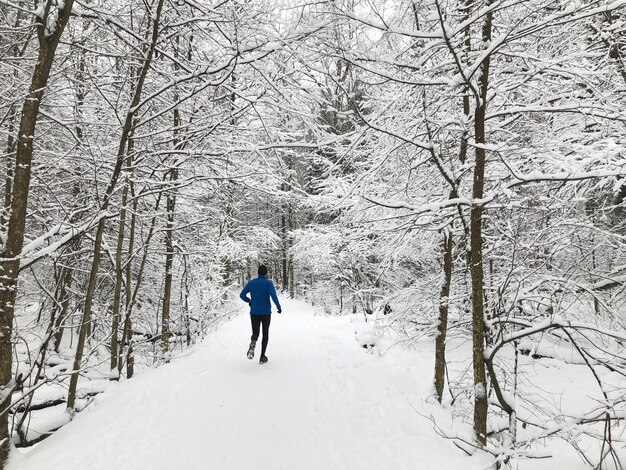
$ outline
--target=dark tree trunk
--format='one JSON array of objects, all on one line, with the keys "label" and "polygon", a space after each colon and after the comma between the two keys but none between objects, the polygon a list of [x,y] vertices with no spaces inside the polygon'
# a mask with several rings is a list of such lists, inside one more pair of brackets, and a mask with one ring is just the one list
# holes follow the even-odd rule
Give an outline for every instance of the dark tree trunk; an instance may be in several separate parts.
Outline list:
[{"label": "dark tree trunk", "polygon": [[[449,296],[451,288],[453,266],[454,230],[454,221],[452,221],[449,228],[444,229],[442,242],[443,260],[443,282],[440,294],[438,333],[435,343],[435,390],[438,401],[442,402],[446,370],[446,340],[449,306]],[[465,84],[462,99],[464,120],[459,152],[459,161],[462,165],[466,163],[469,137],[467,125],[470,121],[471,106],[469,92],[469,84]],[[462,46],[464,55],[469,54],[471,47],[471,33],[468,25],[464,30],[465,39]],[[466,0],[460,9],[460,13],[466,22],[470,18],[472,0]],[[458,188],[460,181],[460,177],[454,182],[448,198],[453,199],[458,197]],[[465,228],[462,211],[458,209],[461,220]],[[414,14],[416,12],[414,3]]]},{"label": "dark tree trunk", "polygon": [[[161,344],[163,353],[169,352],[170,327],[169,329],[170,315],[171,293],[172,289],[174,249],[173,241],[174,223],[174,213],[176,200],[175,189],[171,188],[167,195],[166,209],[167,213],[167,227],[165,233],[165,279],[161,323]],[[177,169],[172,169],[170,175],[170,182],[175,183],[177,178]]]},{"label": "dark tree trunk", "polygon": [[[295,290],[295,276],[294,269],[293,256],[290,252],[289,257],[289,294],[291,299],[295,298],[296,291]],[[294,212],[290,204],[289,209],[289,227],[290,231],[294,229]]]},{"label": "dark tree trunk", "polygon": [[[147,259],[149,246],[156,226],[157,214],[152,219],[149,230],[144,243],[142,260],[136,278],[136,282],[131,296],[128,289],[130,284],[127,284],[127,298],[126,313],[122,341],[123,346],[127,345],[126,358],[127,378],[132,378],[134,371],[133,342],[132,335],[132,313],[142,282]],[[129,253],[132,253],[131,248],[134,243],[135,226],[136,222],[137,199],[135,198],[133,204],[133,214],[131,220],[129,248]],[[158,212],[161,200],[161,193],[159,193],[155,206],[154,211]],[[118,360],[118,370],[121,370],[123,360]],[[127,270],[127,279],[130,279],[131,272]]]},{"label": "dark tree trunk", "polygon": [[281,227],[282,249],[282,288],[283,292],[288,292],[289,288],[288,261],[288,255],[287,226],[286,215],[283,210],[281,218]]},{"label": "dark tree trunk", "polygon": [[[8,425],[11,397],[15,385],[12,381],[12,347],[11,343],[20,263],[19,258],[23,246],[27,207],[31,175],[31,167],[36,127],[40,106],[48,81],[59,41],[70,16],[73,0],[67,0],[64,9],[59,12],[54,31],[50,31],[44,26],[45,22],[36,17],[39,48],[37,64],[34,69],[29,92],[24,101],[18,133],[11,193],[6,242],[2,250],[0,265],[0,470],[4,469],[7,461],[10,447],[10,434]],[[51,2],[48,2],[42,18],[47,19]]]},{"label": "dark tree trunk", "polygon": [[[137,106],[138,106],[146,77],[154,54],[159,31],[158,27],[164,0],[159,0],[152,26],[152,36],[141,71],[136,84],[131,103],[124,122],[116,159],[116,164],[104,197],[101,208],[104,212],[108,207],[122,168],[129,138],[131,133]],[[93,300],[100,261],[101,247],[106,219],[101,217],[97,229],[94,250],[92,267],[90,272],[78,342],[68,392],[67,409],[73,412],[75,403],[77,386],[87,334],[90,329]]]},{"label": "dark tree trunk", "polygon": [[[174,161],[169,172],[169,179],[171,186],[167,193],[166,207],[167,219],[167,225],[165,235],[165,277],[162,307],[162,327],[161,340],[162,350],[168,362],[169,340],[171,335],[169,323],[170,323],[170,312],[173,275],[172,271],[173,267],[174,253],[174,227],[175,211],[177,191],[176,186],[178,178],[178,162]],[[180,111],[176,106],[173,111],[173,146],[174,150],[178,150],[180,143],[179,132],[181,122]],[[227,269],[225,283],[230,279],[230,268],[227,264]],[[175,103],[180,99],[176,91],[173,98]],[[176,36],[176,44],[178,49],[180,36]]]},{"label": "dark tree trunk", "polygon": [[[117,366],[118,358],[118,335],[120,324],[120,313],[122,301],[123,268],[122,263],[122,255],[125,236],[126,220],[126,206],[128,202],[129,182],[126,181],[123,189],[122,200],[122,205],[120,210],[117,243],[115,255],[115,282],[111,321],[110,366],[110,379],[115,380],[119,380],[119,375]],[[126,167],[130,170],[132,163],[132,156],[128,155]]]},{"label": "dark tree trunk", "polygon": [[[122,289],[124,270],[122,263],[122,255],[125,236],[128,198],[130,190],[132,186],[132,178],[133,152],[134,142],[131,131],[128,140],[126,155],[126,180],[123,187],[121,207],[119,216],[118,235],[115,259],[115,278],[114,295],[112,311],[111,347],[110,376],[111,380],[119,380],[121,368],[117,366],[120,359],[120,347],[118,339],[118,331],[120,326],[122,298]],[[130,267],[130,259],[127,264],[126,279],[127,277],[126,294],[126,304],[128,306],[130,283],[128,267]],[[130,245],[128,253],[132,257],[132,247]],[[122,341],[124,335],[122,332]],[[132,241],[128,243],[132,245]]]},{"label": "dark tree trunk", "polygon": [[[73,283],[73,275],[72,262],[75,262],[75,253],[80,250],[82,237],[77,235],[69,244],[68,252],[70,253],[67,264],[62,270],[61,280],[62,284],[58,291],[58,295],[54,307],[61,306],[60,312],[56,319],[54,338],[54,351],[59,352],[64,330],[63,325],[68,315],[69,310],[71,286]],[[85,83],[85,75],[86,67],[84,50],[78,49],[73,52],[77,56],[78,62],[75,76],[76,80],[76,102],[75,109],[76,133],[79,143],[78,149],[79,152],[84,139],[84,132],[83,125],[84,121],[82,116],[86,94]],[[78,207],[78,203],[81,190],[81,184],[79,176],[82,172],[78,166],[74,168],[75,178],[72,189],[72,193],[74,200],[74,208]],[[70,223],[75,224],[78,220],[79,216],[76,214],[70,218]]]},{"label": "dark tree trunk", "polygon": [[[483,241],[482,230],[482,216],[483,206],[477,201],[483,197],[486,160],[486,152],[483,145],[486,141],[485,121],[487,102],[487,94],[489,79],[490,58],[488,55],[482,63],[479,80],[479,91],[474,116],[474,127],[476,147],[475,152],[475,161],[472,196],[474,201],[470,213],[470,267],[472,286],[472,307],[473,368],[474,376],[474,432],[479,443],[485,446],[487,437],[487,415],[488,411],[487,390],[484,355],[485,342],[484,319],[485,314],[484,297],[484,279],[482,245]],[[490,11],[485,17],[482,38],[484,44],[489,44],[491,40],[492,20],[493,15]],[[486,7],[491,4],[487,0]]]},{"label": "dark tree trunk", "polygon": [[[127,374],[127,378],[131,378],[134,371],[134,363],[131,338],[132,334],[132,319],[131,315],[132,307],[132,281],[133,283],[132,259],[134,248],[134,244],[136,224],[136,213],[138,205],[136,197],[133,201],[133,205],[129,229],[128,258],[125,270],[125,314],[122,331],[122,338],[118,349],[119,353],[117,362],[118,374],[120,377],[124,361],[123,358],[125,346],[127,349],[126,354]],[[131,180],[130,185],[131,196],[134,196],[133,185]]]},{"label": "dark tree trunk", "polygon": [[438,401],[442,401],[445,380],[446,358],[445,354],[449,304],[449,298],[452,274],[453,260],[453,242],[451,230],[446,228],[443,235],[443,273],[444,277],[440,293],[439,316],[438,330],[435,342],[435,389]]}]

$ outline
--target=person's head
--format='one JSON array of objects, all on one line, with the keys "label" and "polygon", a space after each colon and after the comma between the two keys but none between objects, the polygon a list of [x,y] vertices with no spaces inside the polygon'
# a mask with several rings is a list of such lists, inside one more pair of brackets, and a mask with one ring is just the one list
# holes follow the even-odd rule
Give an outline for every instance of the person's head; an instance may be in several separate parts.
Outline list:
[{"label": "person's head", "polygon": [[261,276],[266,276],[268,271],[267,267],[264,265],[259,265],[258,270],[258,275]]}]

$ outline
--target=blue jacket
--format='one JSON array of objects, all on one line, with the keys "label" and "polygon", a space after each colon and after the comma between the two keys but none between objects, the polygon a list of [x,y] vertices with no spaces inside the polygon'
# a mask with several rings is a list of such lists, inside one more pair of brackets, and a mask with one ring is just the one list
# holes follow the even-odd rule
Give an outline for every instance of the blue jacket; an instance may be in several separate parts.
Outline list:
[{"label": "blue jacket", "polygon": [[[278,310],[282,310],[276,292],[274,284],[264,276],[258,276],[258,277],[249,281],[240,293],[240,298],[246,302],[250,303],[250,315],[264,315],[271,314],[270,296]],[[247,295],[249,292],[251,300]]]}]

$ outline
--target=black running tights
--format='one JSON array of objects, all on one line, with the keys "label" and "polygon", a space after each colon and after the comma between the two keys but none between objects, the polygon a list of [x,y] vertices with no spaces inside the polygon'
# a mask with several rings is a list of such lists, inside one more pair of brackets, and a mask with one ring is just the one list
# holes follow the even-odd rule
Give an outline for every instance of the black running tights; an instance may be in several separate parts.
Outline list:
[{"label": "black running tights", "polygon": [[265,355],[269,337],[269,330],[271,318],[270,314],[266,315],[250,315],[251,319],[252,327],[252,333],[251,340],[256,342],[258,339],[260,331],[260,327],[262,324],[263,330],[262,345],[261,356]]}]

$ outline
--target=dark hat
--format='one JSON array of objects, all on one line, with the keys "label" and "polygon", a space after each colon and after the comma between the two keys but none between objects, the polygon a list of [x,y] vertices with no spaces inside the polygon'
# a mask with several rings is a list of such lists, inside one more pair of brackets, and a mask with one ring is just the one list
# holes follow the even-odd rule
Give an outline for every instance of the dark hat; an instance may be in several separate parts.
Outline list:
[{"label": "dark hat", "polygon": [[267,275],[268,271],[267,267],[264,265],[259,265],[258,270],[258,275],[263,276]]}]

